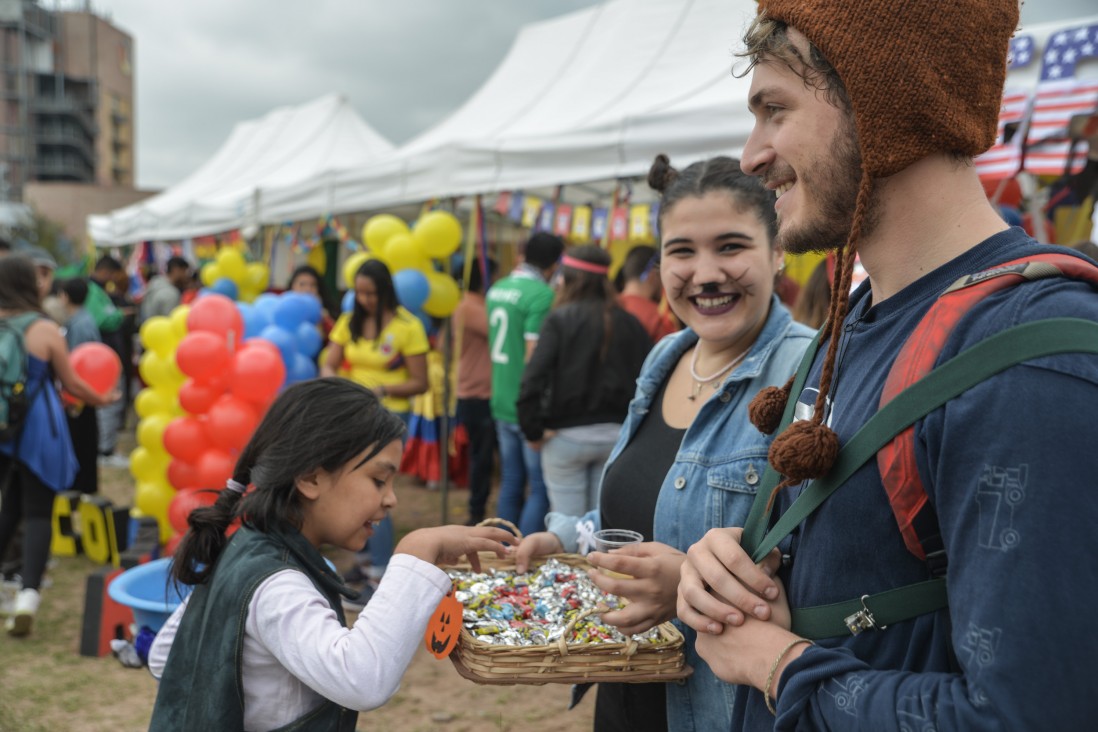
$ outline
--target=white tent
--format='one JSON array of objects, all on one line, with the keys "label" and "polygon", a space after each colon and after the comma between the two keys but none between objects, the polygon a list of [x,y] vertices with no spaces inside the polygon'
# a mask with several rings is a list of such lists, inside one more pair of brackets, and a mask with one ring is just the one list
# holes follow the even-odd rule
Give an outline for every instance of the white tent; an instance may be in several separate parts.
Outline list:
[{"label": "white tent", "polygon": [[300,191],[297,203],[315,215],[332,207],[323,186],[309,186],[309,181],[325,180],[336,170],[363,167],[392,154],[394,147],[374,130],[353,110],[344,97],[332,94],[299,106],[275,109],[263,117],[237,124],[224,144],[204,165],[178,184],[153,197],[106,215],[88,217],[89,233],[98,244],[124,244],[148,239],[165,240],[212,234],[290,218],[263,201],[265,189],[292,189]]},{"label": "white tent", "polygon": [[[483,86],[448,119],[402,147],[394,157],[367,168],[339,172],[327,182],[333,213],[369,210],[432,198],[604,181],[645,174],[656,153],[665,152],[679,166],[715,154],[738,154],[753,123],[745,107],[749,80],[732,76],[738,38],[757,10],[754,0],[610,0],[595,7],[523,27],[503,62]],[[292,187],[270,193],[269,201],[289,202],[298,195]],[[570,190],[589,198],[593,188],[581,186]]]}]

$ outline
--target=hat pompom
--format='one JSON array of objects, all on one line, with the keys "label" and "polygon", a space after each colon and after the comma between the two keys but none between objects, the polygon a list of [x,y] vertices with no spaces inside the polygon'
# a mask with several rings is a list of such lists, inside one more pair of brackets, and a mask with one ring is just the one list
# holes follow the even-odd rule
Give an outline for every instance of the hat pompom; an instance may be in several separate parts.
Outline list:
[{"label": "hat pompom", "polygon": [[767,387],[758,392],[749,405],[749,418],[752,424],[761,432],[765,434],[773,434],[780,425],[784,410],[789,399],[792,386],[792,379],[782,387]]},{"label": "hat pompom", "polygon": [[836,461],[840,447],[840,441],[838,435],[828,427],[809,420],[793,422],[787,429],[774,439],[769,451],[769,459],[774,468],[786,477],[799,482],[805,480],[820,478],[827,474]]}]

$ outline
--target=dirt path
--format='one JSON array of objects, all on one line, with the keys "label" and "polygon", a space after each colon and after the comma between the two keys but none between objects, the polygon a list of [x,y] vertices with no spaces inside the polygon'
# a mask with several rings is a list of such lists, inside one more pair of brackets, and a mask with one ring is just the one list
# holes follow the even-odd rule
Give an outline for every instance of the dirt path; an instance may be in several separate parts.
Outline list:
[{"label": "dirt path", "polygon": [[[78,655],[86,576],[98,567],[82,557],[59,559],[49,573],[53,584],[45,593],[34,633],[26,639],[13,639],[0,633],[0,732],[44,732],[48,730],[71,730],[81,732],[128,732],[147,729],[157,685],[144,669],[126,669],[114,657],[88,658]],[[495,730],[517,732],[570,732],[590,729],[594,704],[591,695],[575,710],[566,711],[571,688],[565,685],[523,686],[481,686],[462,679],[448,661],[437,661],[421,648],[409,669],[396,696],[384,707],[361,715],[358,728],[394,732]],[[439,524],[441,516],[441,494],[405,483],[398,487],[399,506],[395,515],[398,534],[416,527]],[[102,493],[118,506],[132,503],[132,481],[123,470],[104,468]],[[457,490],[449,496],[451,522],[464,522],[465,493]]]}]

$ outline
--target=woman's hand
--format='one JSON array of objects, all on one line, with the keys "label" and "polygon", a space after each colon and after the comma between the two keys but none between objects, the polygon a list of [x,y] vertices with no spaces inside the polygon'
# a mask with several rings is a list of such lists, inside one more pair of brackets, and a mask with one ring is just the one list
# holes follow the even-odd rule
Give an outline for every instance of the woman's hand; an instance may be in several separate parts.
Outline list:
[{"label": "woman's hand", "polygon": [[[676,591],[679,581],[679,570],[687,555],[669,546],[655,541],[624,546],[612,552],[592,552],[587,557],[588,561],[598,569],[590,574],[592,581],[603,591],[630,600],[625,608],[602,614],[603,621],[618,628],[623,634],[630,635],[643,632],[674,617],[676,605]],[[616,577],[609,572],[615,572],[629,577]]]},{"label": "woman's hand", "polygon": [[550,554],[563,552],[564,548],[558,536],[551,532],[545,531],[531,534],[522,539],[515,551],[516,572],[521,574],[526,572],[529,568],[530,560]]},{"label": "woman's hand", "polygon": [[776,548],[757,566],[740,544],[743,528],[710,529],[700,541],[690,547],[681,569],[677,608],[679,618],[700,633],[720,634],[725,623],[735,626],[743,624],[745,616],[752,616],[760,620],[770,620],[773,606],[771,602],[781,595],[780,585],[774,578],[780,565],[780,554]]},{"label": "woman's hand", "polygon": [[504,557],[509,548],[503,543],[514,544],[518,541],[513,534],[502,529],[491,527],[471,527],[451,525],[415,530],[404,537],[395,548],[394,552],[408,554],[437,565],[445,565],[457,563],[463,555],[467,558],[474,571],[481,572],[478,551],[492,551],[499,557]]}]

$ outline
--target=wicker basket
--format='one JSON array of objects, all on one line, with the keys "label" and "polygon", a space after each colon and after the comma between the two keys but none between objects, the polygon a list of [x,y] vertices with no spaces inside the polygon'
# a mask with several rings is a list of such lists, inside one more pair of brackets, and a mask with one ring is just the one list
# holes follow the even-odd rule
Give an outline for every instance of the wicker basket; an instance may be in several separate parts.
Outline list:
[{"label": "wicker basket", "polygon": [[[509,646],[486,643],[463,627],[456,647],[450,658],[461,675],[478,683],[489,684],[518,684],[573,683],[606,681],[635,683],[671,681],[686,678],[693,670],[684,664],[683,636],[672,623],[663,623],[658,628],[661,642],[640,644],[636,642],[584,644],[566,642],[576,624],[595,610],[588,610],[575,616],[558,642],[542,646]],[[500,558],[489,552],[479,554],[482,570],[497,569],[514,570],[514,558]],[[591,568],[583,556],[574,554],[555,554],[530,562],[535,568],[551,558],[581,569]],[[471,568],[466,563],[453,568],[466,571]]]}]

